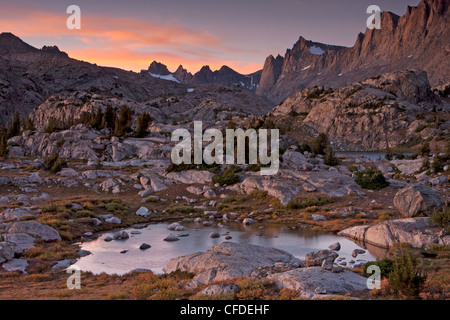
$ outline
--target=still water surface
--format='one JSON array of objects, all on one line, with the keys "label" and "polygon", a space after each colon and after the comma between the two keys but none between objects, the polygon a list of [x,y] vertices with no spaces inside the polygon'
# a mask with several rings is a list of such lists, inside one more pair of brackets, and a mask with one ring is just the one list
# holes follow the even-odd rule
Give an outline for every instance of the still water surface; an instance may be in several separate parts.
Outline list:
[{"label": "still water surface", "polygon": [[[221,227],[206,227],[192,223],[181,223],[186,227],[186,231],[178,232],[168,230],[168,223],[155,224],[139,230],[132,229],[124,229],[130,234],[130,238],[126,240],[114,240],[106,243],[102,238],[108,235],[112,236],[112,233],[105,233],[99,239],[81,244],[83,250],[92,251],[91,255],[79,259],[75,264],[84,271],[88,271],[98,274],[104,272],[110,274],[123,274],[138,268],[149,269],[156,273],[163,273],[162,269],[171,259],[196,252],[205,251],[225,241],[225,234],[228,232],[233,242],[250,244],[281,249],[286,251],[298,258],[303,259],[308,252],[326,249],[334,242],[340,242],[341,248],[338,256],[346,258],[347,265],[351,259],[357,263],[374,260],[383,257],[386,253],[382,250],[369,247],[365,254],[359,255],[356,259],[351,256],[353,249],[362,248],[350,240],[342,237],[325,233],[314,232],[304,229],[294,229],[285,225],[267,224],[256,224],[252,226],[245,226],[234,222],[230,222]],[[168,242],[162,240],[170,234],[178,235],[186,232],[190,236],[180,237],[180,241]],[[150,244],[152,248],[145,250],[138,249],[142,243]],[[213,239],[208,236],[212,232],[217,232],[221,234],[220,238]],[[131,234],[132,230],[142,232],[135,235]],[[125,254],[119,253],[124,250],[128,250]]]}]

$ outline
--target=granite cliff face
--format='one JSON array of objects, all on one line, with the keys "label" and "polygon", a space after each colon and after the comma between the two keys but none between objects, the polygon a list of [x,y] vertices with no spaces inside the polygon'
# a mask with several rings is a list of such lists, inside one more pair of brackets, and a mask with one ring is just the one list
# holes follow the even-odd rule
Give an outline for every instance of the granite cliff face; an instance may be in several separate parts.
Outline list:
[{"label": "granite cliff face", "polygon": [[[37,129],[43,129],[47,127],[51,119],[56,119],[58,123],[65,124],[71,117],[75,120],[79,119],[83,112],[92,113],[99,109],[104,112],[109,105],[118,113],[123,104],[133,110],[135,118],[143,112],[148,112],[154,121],[162,123],[182,123],[194,120],[209,121],[214,122],[220,120],[231,119],[235,117],[244,117],[253,115],[262,116],[271,110],[273,106],[269,101],[244,88],[240,88],[231,85],[217,84],[204,84],[194,86],[193,92],[185,90],[172,92],[169,94],[152,97],[145,101],[139,101],[110,94],[81,91],[65,92],[53,95],[46,100],[30,113],[30,117]],[[165,82],[177,84],[171,81],[161,80]]]},{"label": "granite cliff face", "polygon": [[[311,89],[306,89],[293,95],[271,112],[271,117],[276,124],[285,130],[287,134],[300,140],[316,137],[320,132],[326,133],[335,148],[343,150],[381,150],[446,134],[450,128],[449,123],[444,116],[450,112],[450,106],[448,102],[433,93],[430,88],[430,84],[424,71],[399,71],[401,72],[388,73],[348,85],[335,90],[315,87]],[[443,117],[439,121],[435,120],[438,113]]]},{"label": "granite cliff face", "polygon": [[288,49],[284,57],[268,57],[265,63],[260,84],[256,92],[278,103],[296,92],[308,87],[319,86],[326,86],[335,88],[387,72],[417,69],[426,71],[432,87],[449,84],[448,76],[450,68],[450,48],[449,1],[443,0],[424,0],[416,7],[408,7],[406,14],[400,17],[390,12],[383,12],[381,16],[381,30],[366,30],[365,34],[359,34],[353,47],[347,48],[316,43],[308,41],[301,37],[292,49]]},{"label": "granite cliff face", "polygon": [[271,55],[271,56],[267,57],[261,74],[261,78],[260,83],[257,90],[257,93],[265,94],[265,92],[270,91],[272,87],[276,84],[283,70],[283,66],[284,58],[279,55],[275,58]]}]

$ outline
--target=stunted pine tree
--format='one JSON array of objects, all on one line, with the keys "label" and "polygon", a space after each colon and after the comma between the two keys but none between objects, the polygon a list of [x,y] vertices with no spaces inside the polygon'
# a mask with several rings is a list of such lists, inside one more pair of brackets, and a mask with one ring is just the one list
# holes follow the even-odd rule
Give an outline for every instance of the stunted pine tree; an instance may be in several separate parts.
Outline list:
[{"label": "stunted pine tree", "polygon": [[0,127],[0,157],[6,157],[7,155],[7,133],[5,128],[4,127]]},{"label": "stunted pine tree", "polygon": [[419,148],[418,153],[420,155],[424,156],[428,156],[431,151],[429,142],[428,141],[424,141]]},{"label": "stunted pine tree", "polygon": [[324,133],[320,133],[317,138],[316,137],[312,143],[312,151],[313,155],[317,155],[321,154],[321,155],[325,154],[325,151],[329,144],[328,138],[326,134]]},{"label": "stunted pine tree", "polygon": [[102,129],[103,115],[101,108],[98,108],[96,112],[94,113],[93,111],[90,121],[90,125],[94,128],[98,129]]},{"label": "stunted pine tree", "polygon": [[339,164],[339,160],[338,159],[335,155],[335,153],[332,147],[330,146],[329,145],[326,149],[326,153],[324,159],[324,164],[331,166],[334,166]]},{"label": "stunted pine tree", "polygon": [[123,105],[120,110],[119,116],[120,117],[116,119],[114,129],[114,135],[118,136],[122,136],[131,131],[131,127],[132,121],[133,111],[129,108],[127,106]]},{"label": "stunted pine tree", "polygon": [[13,128],[14,132],[13,136],[19,135],[21,130],[21,121],[20,117],[19,112],[16,112],[15,115],[13,123]]},{"label": "stunted pine tree", "polygon": [[115,121],[116,115],[111,105],[108,105],[103,116],[102,123],[102,128],[108,128],[111,130],[113,129],[115,125]]},{"label": "stunted pine tree", "polygon": [[33,121],[30,117],[27,117],[23,120],[22,125],[24,131],[27,130],[34,130],[35,128]]},{"label": "stunted pine tree", "polygon": [[151,120],[151,116],[146,111],[138,116],[137,121],[136,135],[137,137],[141,137],[145,136],[146,132]]}]

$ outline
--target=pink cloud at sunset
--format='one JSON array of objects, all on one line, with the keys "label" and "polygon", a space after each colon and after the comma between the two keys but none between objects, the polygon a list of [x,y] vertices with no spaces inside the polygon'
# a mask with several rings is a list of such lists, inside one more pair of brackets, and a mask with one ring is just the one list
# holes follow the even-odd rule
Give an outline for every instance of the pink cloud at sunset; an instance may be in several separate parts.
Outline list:
[{"label": "pink cloud at sunset", "polygon": [[78,30],[69,30],[66,26],[66,21],[69,15],[59,15],[42,11],[35,11],[16,15],[14,8],[5,8],[0,14],[0,31],[5,32],[11,32],[25,40],[42,38],[49,39],[55,39],[54,43],[44,43],[48,45],[58,45],[61,50],[65,51],[73,58],[108,66],[118,67],[128,70],[139,71],[147,67],[154,60],[164,62],[173,72],[181,64],[190,71],[198,71],[203,65],[208,65],[213,69],[218,69],[223,65],[227,65],[243,73],[250,73],[262,68],[261,64],[254,62],[250,62],[239,59],[240,54],[248,54],[248,51],[226,45],[224,40],[206,31],[193,30],[173,23],[167,24],[145,22],[127,18],[117,19],[103,16],[87,15],[82,15],[82,28]]}]

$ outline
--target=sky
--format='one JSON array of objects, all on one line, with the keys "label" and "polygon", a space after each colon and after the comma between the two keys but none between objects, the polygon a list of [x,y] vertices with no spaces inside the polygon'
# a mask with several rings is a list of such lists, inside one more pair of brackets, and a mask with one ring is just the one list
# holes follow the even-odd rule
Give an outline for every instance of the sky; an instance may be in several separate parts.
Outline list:
[{"label": "sky", "polygon": [[[45,45],[56,45],[74,58],[105,66],[117,67],[138,72],[146,68],[155,60],[166,64],[173,73],[181,63],[189,72],[195,72],[205,65],[209,65],[213,71],[225,64],[241,73],[248,74],[262,69],[266,56],[283,54],[302,36],[308,40],[336,45],[353,46],[358,32],[365,32],[368,15],[365,11],[369,5],[376,4],[384,11],[390,11],[402,16],[406,11],[407,5],[416,6],[420,0],[221,0],[84,0],[0,0],[0,32],[11,32],[33,46],[40,48]],[[78,5],[81,10],[81,30],[68,30],[66,22],[70,15],[66,13],[68,5]]]}]

